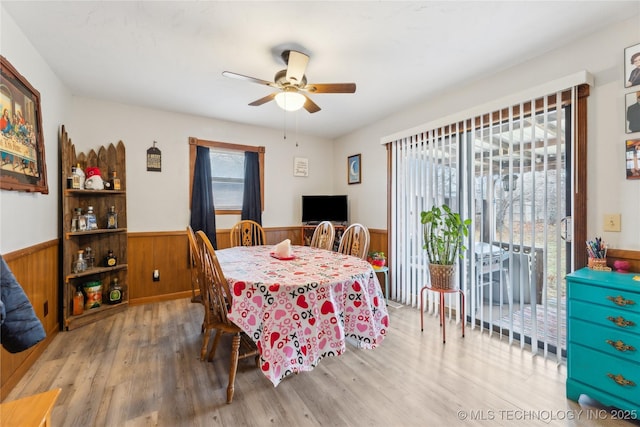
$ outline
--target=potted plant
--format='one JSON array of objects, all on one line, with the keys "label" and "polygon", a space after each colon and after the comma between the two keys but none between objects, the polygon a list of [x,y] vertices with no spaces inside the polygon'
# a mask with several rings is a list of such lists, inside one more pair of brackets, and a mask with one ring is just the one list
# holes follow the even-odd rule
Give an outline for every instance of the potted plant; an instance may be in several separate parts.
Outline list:
[{"label": "potted plant", "polygon": [[385,266],[386,264],[386,258],[384,252],[379,251],[377,252],[371,252],[368,254],[367,261],[372,265],[374,269],[379,269]]},{"label": "potted plant", "polygon": [[468,236],[472,219],[462,220],[459,214],[452,211],[448,205],[444,204],[440,206],[434,205],[430,210],[421,212],[421,222],[424,226],[423,234],[424,238],[424,248],[427,252],[431,279],[431,286],[435,288],[448,289],[453,288],[453,279],[455,275],[456,258],[462,257],[462,252],[467,249],[464,245],[464,238]]}]

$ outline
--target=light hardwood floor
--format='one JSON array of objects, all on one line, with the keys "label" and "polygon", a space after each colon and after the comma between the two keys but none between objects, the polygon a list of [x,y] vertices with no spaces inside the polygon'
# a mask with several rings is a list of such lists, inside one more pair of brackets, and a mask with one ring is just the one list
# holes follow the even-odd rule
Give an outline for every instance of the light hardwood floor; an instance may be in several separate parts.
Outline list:
[{"label": "light hardwood floor", "polygon": [[638,424],[613,419],[593,401],[574,403],[565,399],[566,366],[536,356],[503,338],[467,328],[465,338],[461,337],[459,324],[447,323],[447,342],[443,345],[437,317],[425,315],[425,331],[421,333],[419,311],[406,307],[390,308],[391,321],[388,336],[376,350],[363,350],[350,346],[343,356],[323,359],[313,371],[292,376],[275,388],[250,360],[240,362],[233,404],[225,404],[229,342],[222,342],[216,362],[210,363],[198,360],[201,338],[202,306],[185,299],[132,307],[101,322],[57,335],[50,346],[9,395],[6,401],[60,387],[62,392],[53,411],[53,426],[387,426],[500,425],[631,426]]}]

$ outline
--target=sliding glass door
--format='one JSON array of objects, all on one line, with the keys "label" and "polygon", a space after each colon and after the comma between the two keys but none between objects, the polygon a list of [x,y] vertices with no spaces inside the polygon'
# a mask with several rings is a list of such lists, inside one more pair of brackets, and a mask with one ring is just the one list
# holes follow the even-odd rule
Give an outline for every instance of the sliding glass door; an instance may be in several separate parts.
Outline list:
[{"label": "sliding glass door", "polygon": [[[391,229],[392,299],[418,308],[421,287],[428,283],[428,265],[423,248],[420,212],[433,206],[445,203],[466,218],[472,218],[473,230],[466,244],[467,250],[458,268],[459,283],[467,295],[465,311],[472,327],[507,336],[509,340],[519,340],[521,347],[529,343],[533,351],[554,354],[561,359],[565,346],[566,288],[564,277],[573,259],[571,238],[572,162],[574,123],[571,100],[575,99],[575,88],[564,98],[560,92],[400,139],[391,143],[392,192],[391,197]],[[427,295],[426,309],[437,313],[439,300],[435,295]],[[452,297],[445,305],[449,315],[457,315],[459,301]]]}]

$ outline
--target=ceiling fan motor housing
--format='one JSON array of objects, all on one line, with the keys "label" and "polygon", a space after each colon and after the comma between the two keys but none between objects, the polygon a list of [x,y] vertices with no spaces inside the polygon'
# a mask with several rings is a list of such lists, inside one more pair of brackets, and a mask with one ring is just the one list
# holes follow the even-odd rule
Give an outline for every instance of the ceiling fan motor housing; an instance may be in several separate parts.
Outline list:
[{"label": "ceiling fan motor housing", "polygon": [[304,88],[307,83],[306,75],[303,75],[300,83],[294,83],[286,79],[287,70],[285,69],[277,72],[274,77],[274,81],[279,87],[295,86],[299,88]]}]

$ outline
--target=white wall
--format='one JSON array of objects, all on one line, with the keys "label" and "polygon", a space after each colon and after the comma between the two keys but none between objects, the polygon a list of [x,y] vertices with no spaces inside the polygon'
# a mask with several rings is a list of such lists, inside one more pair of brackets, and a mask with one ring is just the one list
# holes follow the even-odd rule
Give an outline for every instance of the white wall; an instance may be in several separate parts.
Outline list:
[{"label": "white wall", "polygon": [[[360,152],[364,153],[362,162],[363,184],[347,186],[345,180],[336,182],[337,194],[348,188],[352,201],[358,204],[357,210],[351,219],[375,228],[386,228],[386,206],[380,204],[379,189],[386,185],[386,176],[381,176],[386,169],[386,151],[379,145],[381,137],[465,110],[586,69],[595,76],[595,83],[588,101],[588,210],[587,227],[589,236],[601,236],[611,247],[640,250],[640,181],[625,179],[624,142],[630,138],[640,138],[640,133],[625,134],[624,94],[632,91],[624,88],[624,70],[623,53],[625,48],[640,43],[640,2],[637,15],[628,20],[530,61],[464,87],[448,90],[426,102],[374,123],[370,126],[334,141],[334,174],[344,173],[340,162],[346,162],[346,156]],[[603,232],[603,216],[607,213],[622,213],[622,233]]]},{"label": "white wall", "polygon": [[58,213],[59,189],[58,166],[59,162],[58,147],[58,125],[68,117],[70,94],[65,87],[26,38],[9,15],[0,6],[0,52],[35,89],[40,92],[45,157],[47,169],[48,194],[0,190],[0,253],[5,253],[58,238],[59,234]]},{"label": "white wall", "polygon": [[[0,253],[10,252],[59,237],[59,152],[58,137],[60,126],[64,125],[77,151],[85,151],[122,140],[127,150],[128,227],[131,232],[183,230],[189,222],[188,187],[189,163],[188,137],[251,145],[265,145],[265,209],[262,223],[267,227],[288,226],[301,223],[301,194],[331,194],[334,182],[331,172],[333,157],[331,141],[287,132],[287,140],[283,139],[283,130],[266,129],[218,120],[174,113],[72,96],[17,26],[9,14],[0,7],[1,33],[1,52],[41,94],[45,148],[49,189],[49,195],[0,190]],[[154,139],[162,153],[162,172],[146,172],[146,150],[153,145]],[[309,159],[309,177],[293,177],[293,157],[305,157]],[[217,223],[218,228],[229,228],[240,216],[218,216]]]},{"label": "white wall", "polygon": [[[349,194],[351,222],[361,222],[372,228],[386,229],[386,150],[380,143],[380,137],[433,120],[584,69],[595,75],[595,83],[589,101],[588,161],[589,167],[588,234],[601,236],[614,247],[640,250],[640,182],[624,179],[623,143],[627,137],[640,138],[640,134],[624,134],[624,94],[630,91],[623,88],[623,49],[640,42],[640,13],[627,21],[521,65],[477,82],[432,96],[430,100],[387,118],[378,118],[371,125],[333,142],[299,135],[297,148],[293,137],[283,140],[281,131],[82,98],[73,98],[68,91],[0,5],[0,50],[41,94],[49,195],[1,190],[0,195],[0,253],[6,253],[58,237],[58,129],[63,123],[80,152],[123,139],[127,149],[129,228],[132,232],[182,230],[188,222],[188,137],[266,146],[266,203],[263,221],[267,227],[286,226],[300,223],[300,194]],[[346,185],[346,156],[362,153],[362,184]],[[146,151],[156,140],[163,154],[163,171],[159,173],[146,172]],[[606,233],[602,231],[602,216],[606,213],[622,213],[622,233]],[[309,178],[293,177],[293,160],[296,156],[309,158]],[[238,217],[217,218],[219,228],[228,228]]]},{"label": "white wall", "polygon": [[[330,173],[333,157],[331,141],[319,138],[302,135],[295,136],[290,133],[285,141],[282,130],[275,130],[212,119],[107,102],[93,99],[74,97],[69,121],[65,127],[78,152],[86,152],[93,148],[122,140],[126,147],[127,159],[127,178],[128,230],[134,232],[183,230],[189,222],[189,137],[232,143],[265,147],[265,208],[262,219],[265,227],[289,226],[301,223],[301,194],[328,194],[332,192],[333,178]],[[146,151],[153,145],[153,141],[157,141],[156,147],[162,151],[162,172],[146,172]],[[305,157],[309,159],[309,177],[293,177],[294,157]],[[225,215],[216,217],[216,227],[228,228],[240,218],[236,215]]]}]

